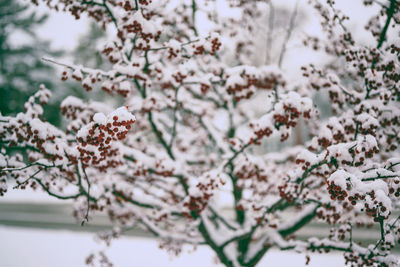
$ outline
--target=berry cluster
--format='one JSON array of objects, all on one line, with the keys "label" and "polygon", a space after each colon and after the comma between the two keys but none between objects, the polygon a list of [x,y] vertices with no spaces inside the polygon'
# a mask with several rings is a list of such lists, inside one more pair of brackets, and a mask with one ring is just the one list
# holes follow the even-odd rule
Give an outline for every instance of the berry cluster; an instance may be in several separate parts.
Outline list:
[{"label": "berry cluster", "polygon": [[[136,120],[134,116],[127,112],[125,107],[116,110],[118,111],[113,113],[117,115],[119,110],[123,115],[121,119],[116,115],[112,115],[111,119],[107,119],[103,114],[98,113],[93,116],[94,121],[79,131],[77,135],[77,140],[80,144],[77,148],[80,153],[80,157],[83,162],[88,165],[99,165],[102,170],[104,170],[109,167],[115,167],[123,163],[114,156],[118,156],[118,149],[112,146],[113,141],[123,140],[126,136],[131,126]],[[105,164],[101,163],[105,162]]]},{"label": "berry cluster", "polygon": [[189,219],[193,219],[193,213],[197,216],[206,208],[208,201],[211,197],[213,195],[206,193],[204,193],[202,197],[198,197],[190,196],[189,200],[182,205],[187,208],[190,212],[184,211],[183,210],[182,215]]},{"label": "berry cluster", "polygon": [[342,216],[342,207],[328,204],[323,204],[317,211],[317,218],[318,218],[330,224],[334,224],[338,222]]},{"label": "berry cluster", "polygon": [[332,200],[337,200],[341,201],[345,200],[348,195],[347,191],[343,189],[342,188],[341,186],[337,185],[333,182],[331,182],[327,181],[327,189],[330,195]]}]

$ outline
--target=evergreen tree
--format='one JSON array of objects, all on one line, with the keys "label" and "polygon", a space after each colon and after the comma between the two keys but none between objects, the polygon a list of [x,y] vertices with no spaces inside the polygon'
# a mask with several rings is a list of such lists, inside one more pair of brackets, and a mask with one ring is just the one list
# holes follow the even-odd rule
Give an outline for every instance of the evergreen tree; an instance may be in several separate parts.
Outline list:
[{"label": "evergreen tree", "polygon": [[[15,114],[24,110],[24,104],[31,94],[36,91],[40,84],[44,84],[50,88],[56,88],[57,81],[53,66],[41,61],[43,55],[60,56],[62,52],[50,50],[49,42],[41,40],[35,35],[35,29],[43,24],[47,20],[47,15],[38,15],[37,13],[28,11],[28,6],[14,0],[0,0],[0,112],[4,115]],[[45,118],[53,123],[59,124],[61,117],[58,111],[59,103],[56,98],[45,109]],[[13,40],[12,38],[18,36]]]}]

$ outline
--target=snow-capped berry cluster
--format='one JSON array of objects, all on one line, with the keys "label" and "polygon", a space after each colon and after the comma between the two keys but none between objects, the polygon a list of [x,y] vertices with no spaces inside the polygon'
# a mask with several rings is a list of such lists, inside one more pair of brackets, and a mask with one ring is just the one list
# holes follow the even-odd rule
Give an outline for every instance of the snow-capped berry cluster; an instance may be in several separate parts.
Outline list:
[{"label": "snow-capped berry cluster", "polygon": [[243,99],[248,99],[255,93],[257,89],[271,90],[280,86],[285,86],[286,82],[283,77],[279,71],[271,68],[266,67],[262,68],[249,67],[245,68],[241,66],[240,67],[230,68],[226,73],[225,77],[226,81],[225,86],[228,94],[234,95],[234,100],[238,102]]},{"label": "snow-capped berry cluster", "polygon": [[[340,186],[341,185],[336,185],[334,181],[331,182],[327,181],[328,186],[327,189],[330,195],[332,200],[336,200],[336,199],[340,201],[346,199],[348,195],[347,191]],[[350,200],[352,201],[355,199],[353,198]]]},{"label": "snow-capped berry cluster", "polygon": [[119,152],[117,147],[113,146],[113,142],[123,140],[126,136],[131,126],[137,119],[128,111],[126,107],[121,107],[108,115],[107,117],[101,113],[96,113],[93,117],[93,121],[79,130],[76,137],[79,144],[77,148],[80,153],[80,158],[85,164],[98,166],[103,171],[110,167],[114,167],[123,164],[118,157]]},{"label": "snow-capped berry cluster", "polygon": [[187,211],[183,211],[181,214],[188,218],[193,218],[201,213],[207,206],[209,202],[213,196],[216,189],[225,183],[223,179],[215,171],[205,174],[197,180],[192,182],[194,183],[189,187],[188,191],[188,195],[184,201],[183,206],[187,208]]},{"label": "snow-capped berry cluster", "polygon": [[349,201],[353,206],[360,202],[359,209],[375,219],[376,222],[382,219],[386,219],[391,214],[392,206],[391,202],[388,196],[388,187],[386,183],[380,180],[370,181],[361,179],[349,173],[342,170],[338,170],[327,179],[328,189],[331,196],[332,200],[344,201],[345,200]]},{"label": "snow-capped berry cluster", "polygon": [[352,230],[352,228],[350,224],[344,224],[342,225],[341,225],[337,228],[331,228],[330,230],[329,239],[337,241],[340,240],[344,241],[348,234],[351,234]]},{"label": "snow-capped berry cluster", "polygon": [[32,156],[32,160],[43,157],[55,162],[58,162],[64,159],[66,147],[65,140],[65,134],[54,126],[40,119],[43,113],[42,105],[46,103],[50,96],[50,91],[42,85],[39,91],[29,98],[25,105],[26,110],[25,113],[20,113],[15,117],[4,117],[0,126],[0,137],[4,143],[8,144],[9,147],[33,147],[35,150],[43,155],[38,158]]},{"label": "snow-capped berry cluster", "polygon": [[140,39],[137,39],[136,49],[143,50],[149,50],[151,47],[151,41],[157,41],[161,34],[161,28],[156,21],[150,19],[153,17],[149,14],[144,15],[141,11],[132,11],[128,10],[125,15],[120,18],[122,22],[119,27],[118,37],[122,40],[129,36],[134,35],[132,34],[140,35]]},{"label": "snow-capped berry cluster", "polygon": [[67,96],[62,102],[60,106],[60,111],[69,121],[67,125],[67,130],[70,132],[78,132],[81,128],[89,123],[92,119],[95,113],[102,112],[107,113],[112,112],[111,108],[103,103],[92,101],[88,103],[76,97],[72,96]]},{"label": "snow-capped berry cluster", "polygon": [[282,142],[288,139],[290,134],[290,129],[295,127],[300,119],[300,118],[309,119],[314,115],[314,110],[312,106],[312,103],[309,98],[301,97],[297,92],[291,92],[286,95],[283,95],[281,100],[276,103],[273,111],[263,116],[255,122],[251,122],[249,126],[254,132],[255,136],[250,139],[251,144],[257,139],[260,139],[264,136],[268,137],[274,132],[276,131],[280,133],[280,140]]}]

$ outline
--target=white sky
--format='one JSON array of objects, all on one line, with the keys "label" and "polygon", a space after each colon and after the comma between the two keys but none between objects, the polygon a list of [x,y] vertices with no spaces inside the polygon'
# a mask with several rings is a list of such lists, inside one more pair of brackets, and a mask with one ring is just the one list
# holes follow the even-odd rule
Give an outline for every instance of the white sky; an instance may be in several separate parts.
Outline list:
[{"label": "white sky", "polygon": [[[66,14],[62,12],[57,12],[53,10],[49,10],[44,4],[40,4],[39,7],[33,7],[41,13],[48,13],[50,16],[47,22],[43,26],[38,29],[37,34],[44,39],[51,40],[51,43],[54,48],[59,48],[71,50],[77,45],[78,38],[88,31],[88,19],[85,15],[79,20],[75,20],[70,14]],[[365,24],[367,18],[377,10],[373,8],[363,9],[362,12],[355,12],[356,10],[360,10],[361,0],[336,0],[336,6],[347,14],[351,14],[351,21],[346,23],[348,24],[350,29],[354,29],[355,33],[359,32]],[[310,15],[305,26],[305,32],[318,34],[320,32],[318,24],[318,20]],[[285,5],[289,7],[290,13],[297,0],[282,0],[276,2],[280,5]],[[300,7],[310,10],[306,0],[298,0]],[[370,41],[372,40],[369,36],[361,36],[356,34],[356,36],[359,40]],[[217,7],[223,6],[221,3]],[[224,2],[219,0],[218,2]]]},{"label": "white sky", "polygon": [[59,49],[68,50],[70,51],[76,46],[80,36],[84,35],[88,31],[89,27],[89,21],[86,16],[82,16],[81,19],[77,20],[71,15],[69,13],[57,12],[54,10],[50,10],[47,6],[40,2],[40,5],[37,7],[33,7],[34,10],[38,10],[38,14],[49,14],[49,18],[44,25],[37,29],[37,33],[39,37],[46,40],[50,40],[52,48]]}]

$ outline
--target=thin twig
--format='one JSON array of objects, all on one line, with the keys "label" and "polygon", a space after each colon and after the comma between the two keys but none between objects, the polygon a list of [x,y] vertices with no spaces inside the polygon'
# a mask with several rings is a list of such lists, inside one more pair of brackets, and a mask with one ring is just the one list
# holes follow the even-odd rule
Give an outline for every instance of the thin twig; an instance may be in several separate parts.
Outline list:
[{"label": "thin twig", "polygon": [[292,32],[294,28],[296,18],[298,10],[298,1],[296,1],[296,5],[295,6],[292,14],[290,20],[289,25],[285,39],[283,43],[282,49],[279,57],[278,64],[279,68],[281,68],[282,62],[286,52],[287,44],[288,43],[291,36]]}]

